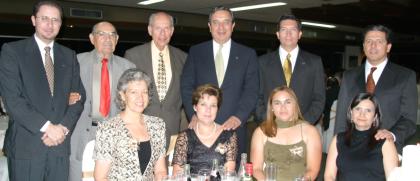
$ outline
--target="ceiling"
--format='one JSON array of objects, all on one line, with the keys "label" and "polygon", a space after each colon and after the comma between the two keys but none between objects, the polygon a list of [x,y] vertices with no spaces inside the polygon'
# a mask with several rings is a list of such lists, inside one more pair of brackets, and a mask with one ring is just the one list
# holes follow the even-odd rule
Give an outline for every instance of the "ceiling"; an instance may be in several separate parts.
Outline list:
[{"label": "ceiling", "polygon": [[[250,20],[269,22],[276,22],[279,16],[285,13],[292,13],[301,19],[307,21],[328,23],[337,25],[338,28],[347,27],[363,28],[370,24],[385,24],[396,32],[403,34],[420,35],[420,31],[411,26],[420,23],[420,1],[416,0],[280,0],[288,5],[275,7],[236,12],[234,13],[236,18]],[[167,0],[163,2],[152,4],[147,6],[137,5],[140,0],[67,0],[70,1],[108,5],[150,9],[177,12],[183,12],[197,14],[208,14],[213,7],[222,5],[230,8],[249,5],[274,2],[279,2],[274,0]]]}]

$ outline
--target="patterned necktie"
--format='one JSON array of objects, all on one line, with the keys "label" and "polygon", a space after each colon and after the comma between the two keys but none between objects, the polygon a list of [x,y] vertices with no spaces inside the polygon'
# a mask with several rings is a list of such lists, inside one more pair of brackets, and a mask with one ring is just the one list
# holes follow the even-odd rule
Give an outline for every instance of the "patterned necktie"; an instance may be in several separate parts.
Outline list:
[{"label": "patterned necktie", "polygon": [[108,60],[107,58],[103,58],[102,60],[101,77],[101,81],[100,100],[100,104],[99,111],[102,115],[103,117],[107,117],[109,113],[110,107],[110,92],[109,73],[108,68],[107,63],[108,65]]},{"label": "patterned necktie", "polygon": [[157,84],[157,88],[159,99],[162,102],[164,99],[166,95],[167,86],[166,83],[166,76],[165,65],[163,59],[163,55],[161,51],[159,54],[158,65]]},{"label": "patterned necktie", "polygon": [[220,87],[221,87],[224,77],[225,72],[224,71],[224,62],[223,58],[222,51],[223,46],[221,45],[220,45],[217,53],[215,59],[215,65],[217,78],[219,86]]},{"label": "patterned necktie", "polygon": [[291,59],[291,55],[289,52],[286,57],[286,59],[283,64],[283,68],[284,74],[286,81],[288,87],[289,87],[292,73],[292,67],[290,57]]},{"label": "patterned necktie", "polygon": [[51,48],[48,46],[47,46],[44,48],[46,52],[45,55],[45,63],[44,67],[46,72],[47,78],[49,85],[51,95],[53,96],[54,90],[54,65],[52,61],[52,59],[50,53]]},{"label": "patterned necktie", "polygon": [[376,67],[371,67],[370,73],[369,74],[367,78],[366,87],[366,91],[369,93],[373,94],[375,89],[375,82],[373,78],[373,72],[378,68]]}]

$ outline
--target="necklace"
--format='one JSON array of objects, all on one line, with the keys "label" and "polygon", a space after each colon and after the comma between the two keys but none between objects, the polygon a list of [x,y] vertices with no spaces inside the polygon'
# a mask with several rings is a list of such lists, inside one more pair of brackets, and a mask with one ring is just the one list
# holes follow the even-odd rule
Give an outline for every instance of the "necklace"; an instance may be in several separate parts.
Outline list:
[{"label": "necklace", "polygon": [[198,136],[199,137],[203,139],[207,139],[214,135],[215,131],[216,133],[216,128],[217,126],[215,122],[213,122],[214,126],[213,127],[212,133],[211,134],[206,136],[202,136],[199,132],[199,125],[197,122],[196,127],[196,132]]}]

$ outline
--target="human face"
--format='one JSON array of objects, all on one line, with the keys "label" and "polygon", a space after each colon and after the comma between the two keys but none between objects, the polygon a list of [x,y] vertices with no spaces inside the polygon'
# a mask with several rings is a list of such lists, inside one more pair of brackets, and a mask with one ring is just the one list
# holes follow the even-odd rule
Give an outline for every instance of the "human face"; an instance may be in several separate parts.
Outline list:
[{"label": "human face", "polygon": [[94,46],[97,51],[102,57],[103,58],[109,58],[113,53],[119,37],[118,36],[116,31],[113,25],[109,23],[105,22],[101,22],[103,23],[99,23],[96,27],[95,32],[92,32],[89,36],[91,42]]},{"label": "human face", "polygon": [[351,109],[351,120],[354,122],[356,129],[362,131],[370,129],[374,120],[376,116],[375,111],[375,107],[372,101],[368,100],[362,100],[358,105]]},{"label": "human face", "polygon": [[297,22],[295,20],[291,20],[288,19],[281,21],[279,25],[279,31],[276,32],[277,37],[280,42],[281,46],[287,51],[289,52],[293,50],[293,49],[297,47],[298,40],[301,38],[302,32],[299,30]]},{"label": "human face", "polygon": [[288,92],[284,91],[280,91],[276,93],[275,93],[272,100],[271,106],[273,111],[276,118],[283,121],[292,121],[296,114],[296,102]]},{"label": "human face", "polygon": [[125,92],[119,92],[123,101],[124,101],[125,105],[126,106],[124,111],[126,112],[137,113],[143,113],[144,110],[147,106],[149,101],[148,88],[148,87],[145,81],[133,81],[128,83],[127,88]]},{"label": "human face", "polygon": [[174,31],[174,27],[171,25],[170,16],[167,15],[163,13],[160,13],[156,15],[155,16],[152,23],[148,27],[148,32],[156,46],[159,50],[163,50],[169,43],[171,39],[172,35]]},{"label": "human face", "polygon": [[33,25],[35,28],[35,33],[40,40],[47,44],[53,41],[56,37],[59,32],[61,25],[62,22],[60,12],[56,7],[51,6],[47,5],[44,5],[40,7],[38,12],[37,12],[36,16],[31,16],[31,20]]},{"label": "human face", "polygon": [[195,111],[196,111],[196,115],[198,119],[199,122],[207,124],[212,123],[213,123],[216,118],[218,107],[217,105],[218,101],[216,96],[211,96],[207,94],[204,94],[199,100],[197,104],[193,106]]},{"label": "human face", "polygon": [[211,17],[211,19],[209,23],[208,24],[213,40],[217,42],[219,44],[223,44],[227,42],[231,37],[235,25],[236,24],[232,22],[232,18],[229,12],[224,10],[219,10],[214,13]]},{"label": "human face", "polygon": [[374,65],[374,66],[379,64],[383,62],[387,56],[391,49],[392,44],[387,42],[385,33],[380,31],[370,31],[366,33],[365,38],[363,45],[364,52],[370,64]]}]

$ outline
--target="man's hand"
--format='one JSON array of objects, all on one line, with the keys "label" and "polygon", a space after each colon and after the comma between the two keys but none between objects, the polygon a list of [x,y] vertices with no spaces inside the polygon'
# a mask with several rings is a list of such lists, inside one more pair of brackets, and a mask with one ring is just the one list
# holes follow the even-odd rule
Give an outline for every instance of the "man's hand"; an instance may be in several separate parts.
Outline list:
[{"label": "man's hand", "polygon": [[193,129],[196,125],[198,120],[197,116],[194,114],[192,117],[190,122],[188,126],[189,129]]},{"label": "man's hand", "polygon": [[64,141],[66,136],[68,133],[68,129],[60,124],[57,125],[49,124],[44,134],[41,139],[42,139],[45,145],[50,146],[56,146],[60,144]]},{"label": "man's hand", "polygon": [[81,99],[81,95],[79,93],[75,92],[71,92],[69,98],[69,105],[73,105],[74,104]]},{"label": "man's hand", "polygon": [[234,130],[238,128],[241,124],[241,123],[240,119],[235,116],[230,116],[232,117],[228,117],[230,118],[226,120],[222,126],[223,126],[224,130]]},{"label": "man's hand", "polygon": [[386,139],[393,142],[395,141],[394,138],[393,134],[389,131],[385,129],[380,129],[380,131],[379,129],[375,135],[375,139],[378,140],[382,139]]}]

